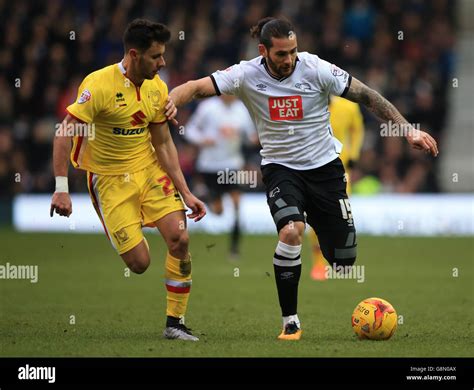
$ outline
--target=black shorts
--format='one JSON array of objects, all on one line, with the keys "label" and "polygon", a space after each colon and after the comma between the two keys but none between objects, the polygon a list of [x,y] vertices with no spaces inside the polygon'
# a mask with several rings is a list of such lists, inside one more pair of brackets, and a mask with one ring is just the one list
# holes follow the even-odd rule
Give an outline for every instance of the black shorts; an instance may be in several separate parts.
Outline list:
[{"label": "black shorts", "polygon": [[345,172],[341,159],[337,158],[322,167],[304,171],[291,169],[277,164],[269,164],[262,167],[263,181],[266,187],[267,201],[278,232],[291,221],[298,221],[307,222],[316,232],[322,252],[325,258],[333,266],[337,265],[350,266],[355,262],[357,251],[356,233],[350,205],[347,198]]},{"label": "black shorts", "polygon": [[219,183],[218,178],[218,173],[204,173],[200,173],[200,174],[207,189],[208,194],[207,198],[210,202],[221,198],[223,194],[239,190],[239,186],[237,184],[225,183]]}]

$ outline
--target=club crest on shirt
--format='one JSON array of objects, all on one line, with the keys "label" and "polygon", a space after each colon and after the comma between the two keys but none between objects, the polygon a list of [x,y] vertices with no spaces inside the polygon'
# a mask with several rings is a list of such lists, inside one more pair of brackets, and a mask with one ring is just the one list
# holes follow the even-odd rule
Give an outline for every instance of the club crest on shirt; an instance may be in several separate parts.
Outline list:
[{"label": "club crest on shirt", "polygon": [[310,84],[305,82],[300,82],[302,83],[297,83],[295,84],[295,88],[299,89],[303,91],[307,90],[311,90],[311,88]]},{"label": "club crest on shirt", "polygon": [[85,103],[91,99],[91,92],[89,90],[85,89],[81,94],[77,102],[78,104],[82,104]]},{"label": "club crest on shirt", "polygon": [[148,91],[148,98],[154,106],[159,104],[160,98],[160,93],[158,90]]}]

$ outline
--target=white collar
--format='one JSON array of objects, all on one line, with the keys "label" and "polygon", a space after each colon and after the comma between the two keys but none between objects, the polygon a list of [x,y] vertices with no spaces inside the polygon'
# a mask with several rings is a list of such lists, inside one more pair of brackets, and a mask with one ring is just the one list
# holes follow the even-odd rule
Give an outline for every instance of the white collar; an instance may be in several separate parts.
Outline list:
[{"label": "white collar", "polygon": [[123,65],[123,59],[117,64],[121,72],[121,73],[125,75],[126,74],[126,70],[124,66]]}]

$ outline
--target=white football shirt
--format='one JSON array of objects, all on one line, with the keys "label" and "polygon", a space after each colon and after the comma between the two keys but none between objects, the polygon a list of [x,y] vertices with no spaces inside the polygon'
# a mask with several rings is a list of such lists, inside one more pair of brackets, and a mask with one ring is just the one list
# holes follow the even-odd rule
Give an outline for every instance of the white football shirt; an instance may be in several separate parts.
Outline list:
[{"label": "white football shirt", "polygon": [[244,165],[244,159],[242,155],[241,148],[244,137],[251,140],[255,133],[254,126],[247,110],[243,103],[238,100],[236,100],[227,105],[220,97],[213,97],[200,103],[186,125],[184,135],[187,140],[193,143],[199,144],[204,139],[210,139],[214,141],[215,145],[202,146],[197,160],[197,168],[199,172],[214,173],[224,169],[236,170],[241,169]]},{"label": "white football shirt", "polygon": [[279,79],[270,74],[264,58],[260,56],[249,61],[242,61],[222,71],[215,72],[211,75],[217,94],[229,94],[238,96],[247,108],[258,132],[261,145],[262,166],[274,162],[300,171],[320,167],[337,158],[342,149],[342,145],[333,135],[329,120],[328,100],[330,95],[344,96],[350,86],[351,76],[345,71],[313,54],[302,52],[298,54],[295,69],[290,76]]}]

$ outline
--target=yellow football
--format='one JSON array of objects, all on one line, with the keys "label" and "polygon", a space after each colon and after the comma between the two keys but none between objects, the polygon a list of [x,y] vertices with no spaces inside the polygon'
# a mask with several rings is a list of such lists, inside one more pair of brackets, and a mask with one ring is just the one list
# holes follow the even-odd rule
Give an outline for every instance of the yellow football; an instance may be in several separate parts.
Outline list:
[{"label": "yellow football", "polygon": [[386,300],[379,298],[369,298],[360,302],[354,310],[352,316],[352,327],[359,339],[386,340],[392,336],[397,327],[397,314],[393,306]]}]

